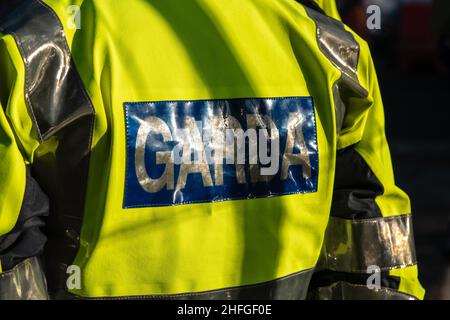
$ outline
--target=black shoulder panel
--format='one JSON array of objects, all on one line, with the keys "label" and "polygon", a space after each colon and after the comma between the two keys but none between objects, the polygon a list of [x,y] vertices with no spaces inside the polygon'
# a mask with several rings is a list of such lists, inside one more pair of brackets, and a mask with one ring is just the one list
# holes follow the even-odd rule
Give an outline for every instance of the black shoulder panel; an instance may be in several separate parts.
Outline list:
[{"label": "black shoulder panel", "polygon": [[25,63],[25,96],[29,111],[41,141],[41,145],[36,152],[32,170],[33,175],[50,199],[50,216],[47,224],[49,240],[46,248],[49,288],[54,292],[64,288],[66,266],[72,262],[78,250],[81,221],[83,213],[89,165],[89,157],[95,113],[93,107],[74,64],[61,22],[53,10],[40,0],[0,0],[0,33],[13,35]]},{"label": "black shoulder panel", "polygon": [[381,195],[385,192],[383,186],[364,160],[358,153],[352,145],[351,147],[338,151],[336,161],[335,185],[334,190],[331,212],[331,216],[347,219],[366,219],[382,217],[381,211],[375,201],[376,197]]}]

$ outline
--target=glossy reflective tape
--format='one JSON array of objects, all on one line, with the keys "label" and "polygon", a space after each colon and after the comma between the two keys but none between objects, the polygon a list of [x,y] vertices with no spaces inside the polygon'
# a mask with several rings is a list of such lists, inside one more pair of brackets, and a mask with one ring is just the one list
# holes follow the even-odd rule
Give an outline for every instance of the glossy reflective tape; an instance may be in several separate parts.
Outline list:
[{"label": "glossy reflective tape", "polygon": [[23,261],[11,270],[0,274],[0,300],[47,300],[48,298],[45,275],[44,275],[43,270],[37,258],[34,257]]},{"label": "glossy reflective tape", "polygon": [[416,264],[416,258],[413,237],[411,214],[393,217],[369,219],[363,220],[351,220],[331,217],[328,225],[324,242],[320,261],[318,267],[319,270],[327,270],[349,272],[359,272],[366,273],[369,266],[376,266],[383,270],[387,270],[409,266]]},{"label": "glossy reflective tape", "polygon": [[333,85],[333,96],[336,113],[336,125],[338,134],[341,131],[347,110],[348,99],[351,97],[363,98],[368,96],[367,90],[360,85],[357,73],[360,51],[360,46],[351,32],[347,31],[343,23],[309,7],[305,6],[305,9],[310,18],[316,23],[318,45],[321,51],[333,64],[342,74],[341,78]]},{"label": "glossy reflective tape", "polygon": [[194,203],[249,199],[316,192],[318,177],[318,152],[315,113],[312,97],[288,97],[286,98],[267,98],[125,103],[125,111],[127,138],[127,162],[124,207],[168,206]]}]

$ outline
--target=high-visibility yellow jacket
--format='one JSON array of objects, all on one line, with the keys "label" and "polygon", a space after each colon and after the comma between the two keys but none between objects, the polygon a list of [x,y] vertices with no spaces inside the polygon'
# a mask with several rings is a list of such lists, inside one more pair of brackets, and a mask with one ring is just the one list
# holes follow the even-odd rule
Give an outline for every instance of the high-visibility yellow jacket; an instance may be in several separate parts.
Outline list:
[{"label": "high-visibility yellow jacket", "polygon": [[341,18],[339,12],[337,8],[336,1],[334,0],[315,0],[315,1],[324,12],[329,16],[337,20],[341,20]]},{"label": "high-visibility yellow jacket", "polygon": [[63,297],[225,298],[322,299],[396,299],[423,298],[424,292],[418,280],[409,199],[395,184],[385,133],[383,107],[374,67],[367,44],[337,19],[330,18],[313,1],[277,0],[151,0],[108,1],[86,0],[2,0],[0,6],[0,258],[3,269],[0,297],[12,297],[23,284],[22,294],[37,298],[46,297],[38,258],[42,253],[51,297]]}]

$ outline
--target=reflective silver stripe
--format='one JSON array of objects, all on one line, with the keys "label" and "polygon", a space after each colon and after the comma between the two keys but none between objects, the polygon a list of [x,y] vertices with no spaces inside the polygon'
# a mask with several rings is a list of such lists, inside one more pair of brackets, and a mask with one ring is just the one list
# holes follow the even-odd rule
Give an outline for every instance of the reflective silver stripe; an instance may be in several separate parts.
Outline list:
[{"label": "reflective silver stripe", "polygon": [[414,297],[390,288],[383,287],[376,289],[370,289],[366,286],[353,284],[344,281],[340,281],[326,287],[321,287],[314,289],[310,296],[312,299],[321,300],[418,300]]},{"label": "reflective silver stripe", "polygon": [[341,130],[346,112],[346,106],[347,100],[351,97],[364,98],[368,96],[367,90],[361,86],[358,79],[357,72],[360,50],[360,46],[354,37],[353,34],[346,30],[343,23],[327,16],[311,8],[304,6],[309,17],[315,21],[317,29],[317,41],[321,52],[341,71],[342,76],[333,86],[333,94],[336,116],[336,125],[338,133]]},{"label": "reflective silver stripe", "polygon": [[416,257],[413,238],[412,221],[411,215],[403,215],[394,217],[360,220],[350,220],[339,218],[331,217],[328,225],[319,263],[318,269],[347,272],[357,272],[366,273],[368,267],[374,265],[379,267],[382,271],[387,270],[404,267],[416,264]]},{"label": "reflective silver stripe", "polygon": [[0,300],[46,300],[48,299],[46,282],[45,277],[38,259],[34,257],[26,260],[19,264],[11,270],[0,274]]},{"label": "reflective silver stripe", "polygon": [[[262,283],[257,284],[226,288],[201,292],[187,293],[168,295],[156,295],[134,296],[115,297],[93,298],[93,300],[180,300],[302,300],[306,299],[307,294],[310,281],[313,274],[313,269],[308,269],[287,276]],[[83,297],[75,296],[71,296],[72,299],[83,299]]]},{"label": "reflective silver stripe", "polygon": [[357,72],[360,50],[359,44],[354,37],[352,33],[346,30],[343,23],[327,16],[311,8],[305,7],[305,9],[309,17],[315,21],[317,28],[317,36],[319,48],[322,52],[342,73],[344,79],[360,96],[365,97],[368,95],[367,91],[359,84]]}]

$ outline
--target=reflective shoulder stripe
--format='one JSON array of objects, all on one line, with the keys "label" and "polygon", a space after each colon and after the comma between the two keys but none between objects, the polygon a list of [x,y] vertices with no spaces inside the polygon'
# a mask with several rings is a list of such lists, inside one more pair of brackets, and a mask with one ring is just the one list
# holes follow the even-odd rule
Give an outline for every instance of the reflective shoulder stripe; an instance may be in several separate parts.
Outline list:
[{"label": "reflective shoulder stripe", "polygon": [[307,13],[312,20],[316,23],[317,31],[317,39],[320,50],[342,74],[341,78],[333,85],[333,94],[336,116],[336,125],[338,133],[341,131],[346,113],[346,106],[347,100],[351,97],[364,98],[368,96],[367,90],[361,86],[358,79],[357,72],[360,50],[360,46],[351,32],[346,30],[343,23],[307,6],[304,6]]},{"label": "reflective shoulder stripe", "polygon": [[62,25],[53,10],[39,0],[4,0],[0,5],[0,31],[13,36],[23,57],[26,71],[25,78],[25,97],[32,116],[36,124],[39,135],[43,142],[80,117],[92,115],[94,110],[87,94],[75,69]]},{"label": "reflective shoulder stripe", "polygon": [[353,220],[331,217],[327,229],[318,267],[319,270],[327,270],[347,272],[366,273],[369,266],[376,266],[382,271],[407,267],[416,264],[416,257],[414,245],[411,214],[386,218],[379,218],[359,220]]},{"label": "reflective shoulder stripe", "polygon": [[317,38],[320,49],[325,56],[340,70],[348,85],[352,87],[354,91],[364,97],[369,93],[359,84],[357,73],[358,63],[360,51],[360,46],[351,32],[346,30],[343,23],[308,7],[304,7],[310,18],[315,21],[317,29]]},{"label": "reflective shoulder stripe", "polygon": [[371,289],[364,285],[353,284],[343,281],[339,281],[329,286],[316,288],[309,295],[311,299],[324,300],[417,300],[416,298],[393,289],[384,287]]},{"label": "reflective shoulder stripe", "polygon": [[65,289],[66,267],[73,262],[79,246],[79,237],[83,214],[89,165],[89,158],[95,114],[94,108],[75,67],[62,24],[55,12],[40,0],[1,0],[0,5],[0,32],[13,35],[25,64],[25,97],[30,115],[33,119],[42,144],[35,153],[33,168],[33,175],[49,197],[51,205],[51,213],[48,222],[48,230],[51,235],[46,250],[49,287],[53,293]]}]

